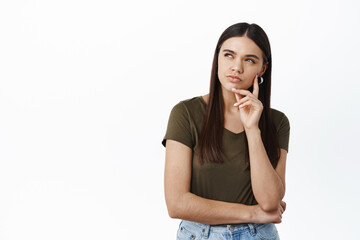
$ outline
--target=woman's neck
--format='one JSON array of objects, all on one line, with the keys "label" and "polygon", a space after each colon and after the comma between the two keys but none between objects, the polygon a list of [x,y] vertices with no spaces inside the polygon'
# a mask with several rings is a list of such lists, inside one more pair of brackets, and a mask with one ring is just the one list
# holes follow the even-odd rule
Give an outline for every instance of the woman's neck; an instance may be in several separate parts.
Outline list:
[{"label": "woman's neck", "polygon": [[224,112],[233,113],[238,112],[239,110],[238,108],[234,107],[234,105],[236,102],[236,98],[234,93],[227,90],[223,88],[222,90],[224,105]]}]

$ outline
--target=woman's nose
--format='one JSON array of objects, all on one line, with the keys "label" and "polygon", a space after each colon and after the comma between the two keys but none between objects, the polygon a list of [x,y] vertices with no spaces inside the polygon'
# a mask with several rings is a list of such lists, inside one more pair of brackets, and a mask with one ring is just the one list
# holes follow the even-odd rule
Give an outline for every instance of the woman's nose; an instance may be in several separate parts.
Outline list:
[{"label": "woman's nose", "polygon": [[235,72],[239,72],[242,73],[243,72],[243,68],[241,64],[240,63],[236,63],[232,66],[231,70]]}]

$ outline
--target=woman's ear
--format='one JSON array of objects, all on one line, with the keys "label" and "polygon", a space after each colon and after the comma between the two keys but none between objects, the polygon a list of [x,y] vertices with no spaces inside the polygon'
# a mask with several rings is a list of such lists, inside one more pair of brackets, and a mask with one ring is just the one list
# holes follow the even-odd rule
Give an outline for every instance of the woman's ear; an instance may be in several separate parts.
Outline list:
[{"label": "woman's ear", "polygon": [[262,68],[261,72],[257,75],[260,77],[263,77],[261,76],[265,73],[268,66],[268,63],[267,63],[263,65]]}]

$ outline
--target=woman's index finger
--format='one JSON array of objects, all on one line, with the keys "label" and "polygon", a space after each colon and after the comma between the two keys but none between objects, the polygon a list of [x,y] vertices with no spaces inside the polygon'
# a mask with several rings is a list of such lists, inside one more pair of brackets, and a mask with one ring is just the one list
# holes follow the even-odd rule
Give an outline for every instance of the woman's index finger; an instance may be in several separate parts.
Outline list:
[{"label": "woman's index finger", "polygon": [[258,76],[259,75],[256,75],[254,81],[253,88],[253,92],[252,94],[257,98],[258,98],[259,92]]}]

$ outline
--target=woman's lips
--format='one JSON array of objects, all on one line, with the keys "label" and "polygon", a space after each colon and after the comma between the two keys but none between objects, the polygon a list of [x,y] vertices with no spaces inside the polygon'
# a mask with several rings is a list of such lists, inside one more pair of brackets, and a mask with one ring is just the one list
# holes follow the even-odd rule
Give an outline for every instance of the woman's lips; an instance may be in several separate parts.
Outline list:
[{"label": "woman's lips", "polygon": [[241,79],[237,77],[233,76],[227,76],[228,80],[233,83],[237,83],[241,81]]}]

